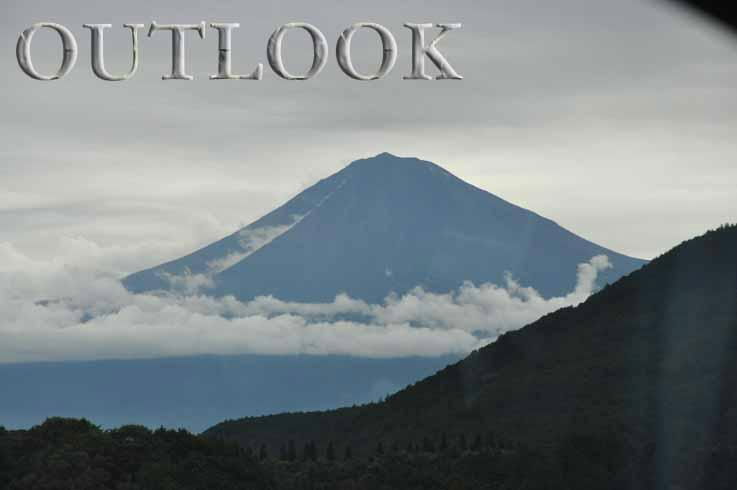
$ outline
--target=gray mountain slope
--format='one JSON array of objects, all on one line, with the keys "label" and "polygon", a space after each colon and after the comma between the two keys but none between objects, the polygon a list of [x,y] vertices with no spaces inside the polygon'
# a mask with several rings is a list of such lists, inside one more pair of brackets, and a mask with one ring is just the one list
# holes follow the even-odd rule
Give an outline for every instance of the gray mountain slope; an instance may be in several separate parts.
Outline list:
[{"label": "gray mountain slope", "polygon": [[294,301],[330,301],[340,292],[371,302],[380,302],[391,292],[402,294],[417,286],[436,292],[446,292],[457,288],[465,281],[503,283],[507,270],[523,284],[534,287],[545,296],[563,295],[575,286],[577,265],[601,254],[607,255],[614,267],[601,275],[600,283],[611,282],[643,265],[645,261],[625,256],[581,238],[543,217],[507,202],[459,179],[433,163],[383,153],[372,158],[355,161],[339,172],[309,188],[276,210],[234,234],[180,259],[129,276],[123,283],[131,290],[137,292],[171,288],[171,276],[204,274],[212,279],[211,295],[232,295],[245,301],[263,294]]}]

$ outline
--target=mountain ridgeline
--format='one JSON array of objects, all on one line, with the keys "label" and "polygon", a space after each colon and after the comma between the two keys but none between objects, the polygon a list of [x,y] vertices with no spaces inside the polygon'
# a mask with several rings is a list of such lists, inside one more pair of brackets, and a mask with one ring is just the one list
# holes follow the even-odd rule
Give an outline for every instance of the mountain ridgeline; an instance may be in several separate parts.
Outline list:
[{"label": "mountain ridgeline", "polygon": [[232,295],[242,300],[268,295],[291,301],[325,302],[342,293],[374,303],[380,302],[391,292],[402,294],[418,285],[437,293],[456,289],[465,281],[503,283],[506,271],[546,296],[561,295],[573,290],[577,265],[601,254],[608,256],[613,268],[601,274],[600,285],[610,282],[644,265],[644,261],[622,255],[582,239],[551,221],[462,181],[437,165],[413,158],[401,158],[384,153],[371,158],[355,161],[342,170],[312,186],[269,214],[235,233],[180,259],[132,275],[123,280],[126,287],[135,292],[172,289],[183,278],[199,276],[207,278],[210,286],[206,292],[217,296]]},{"label": "mountain ridgeline", "polygon": [[[737,226],[726,226],[681,244],[637,271],[598,292],[581,305],[557,311],[520,330],[503,335],[497,341],[444,370],[387,398],[384,402],[324,412],[288,414],[226,421],[206,431],[207,436],[237,441],[245,447],[265,445],[275,451],[286,444],[348,451],[363,458],[377,458],[390,463],[370,470],[374,482],[387,483],[382,488],[493,488],[497,488],[728,489],[737,487],[737,301]],[[325,475],[322,488],[349,488],[345,481],[336,483],[334,471]],[[479,441],[475,450],[464,444]]]}]

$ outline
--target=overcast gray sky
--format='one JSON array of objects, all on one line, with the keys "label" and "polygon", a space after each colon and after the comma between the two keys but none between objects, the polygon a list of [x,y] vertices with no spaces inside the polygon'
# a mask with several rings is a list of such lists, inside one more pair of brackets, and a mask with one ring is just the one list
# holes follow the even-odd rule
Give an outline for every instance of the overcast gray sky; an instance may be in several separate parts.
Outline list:
[{"label": "overcast gray sky", "polygon": [[[252,2],[146,1],[106,2],[5,0],[0,8],[0,62],[4,91],[0,106],[0,241],[35,259],[79,263],[91,257],[122,274],[178,256],[221,237],[276,207],[305,187],[359,158],[385,151],[432,160],[471,183],[550,218],[586,238],[625,253],[649,259],[685,239],[737,217],[737,40],[711,24],[655,0],[461,1],[326,1]],[[169,70],[170,36],[164,32],[141,38],[141,68],[130,82],[108,83],[95,79],[90,70],[89,34],[82,23],[112,23],[115,29],[106,32],[106,64],[111,73],[124,72],[130,64],[128,34],[120,24],[152,22],[236,21],[251,28],[235,31],[234,64],[238,72],[250,73],[258,61],[266,65],[263,81],[208,81],[217,66],[217,37],[211,29],[204,41],[188,35],[190,82],[162,81],[159,77]],[[338,70],[332,48],[341,30],[355,21],[378,21],[393,31],[401,48],[396,68],[385,80],[367,83],[350,80]],[[329,64],[318,78],[305,83],[278,80],[266,63],[265,45],[272,30],[288,21],[307,21],[321,28],[331,44]],[[36,21],[59,22],[74,30],[81,52],[75,71],[59,82],[32,81],[16,66],[15,43],[20,31]],[[429,82],[400,80],[409,70],[409,31],[401,26],[404,21],[462,22],[463,28],[444,39],[440,47],[465,80]],[[34,61],[41,70],[56,68],[59,58],[58,38],[44,31],[34,39]],[[287,65],[294,72],[310,63],[306,34],[290,34],[285,48]],[[358,68],[367,71],[379,60],[374,34],[360,32],[355,41]]]}]

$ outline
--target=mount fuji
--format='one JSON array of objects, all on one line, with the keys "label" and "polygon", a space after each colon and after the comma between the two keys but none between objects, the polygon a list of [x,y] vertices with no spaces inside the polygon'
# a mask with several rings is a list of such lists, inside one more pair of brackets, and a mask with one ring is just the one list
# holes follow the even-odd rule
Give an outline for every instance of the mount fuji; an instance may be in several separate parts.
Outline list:
[{"label": "mount fuji", "polygon": [[[444,293],[455,290],[465,282],[503,284],[507,271],[519,281],[546,296],[562,296],[574,289],[577,266],[599,255],[606,255],[613,267],[598,274],[599,287],[645,264],[582,239],[551,221],[460,180],[437,165],[416,159],[383,154],[355,162],[311,187],[261,219],[223,239],[179,259],[126,277],[123,282],[131,292],[157,291],[235,297],[244,301],[266,295],[297,302],[331,302],[340,292],[376,305],[393,292],[401,295],[420,285],[427,291]],[[175,358],[0,365],[0,386],[7,387],[0,409],[0,420],[9,427],[29,427],[52,415],[83,416],[108,427],[135,422],[154,427],[161,425],[201,430],[222,419],[290,411],[321,410],[378,400],[459,360],[461,355],[451,354],[438,357],[367,358],[347,356],[277,355],[248,354],[232,356],[211,355]]]},{"label": "mount fuji", "polygon": [[641,267],[645,261],[617,253],[579,237],[550,220],[515,205],[459,179],[436,164],[414,158],[402,158],[384,152],[371,158],[358,160],[306,190],[262,218],[227,237],[179,259],[125,277],[124,284],[132,292],[196,289],[215,296],[231,295],[243,301],[270,294],[287,301],[326,302],[341,293],[370,302],[380,302],[391,293],[402,294],[420,285],[427,291],[443,293],[457,289],[465,282],[502,284],[507,273],[546,296],[563,295],[574,288],[576,266],[598,255],[606,255],[613,266],[598,277],[602,285]]}]

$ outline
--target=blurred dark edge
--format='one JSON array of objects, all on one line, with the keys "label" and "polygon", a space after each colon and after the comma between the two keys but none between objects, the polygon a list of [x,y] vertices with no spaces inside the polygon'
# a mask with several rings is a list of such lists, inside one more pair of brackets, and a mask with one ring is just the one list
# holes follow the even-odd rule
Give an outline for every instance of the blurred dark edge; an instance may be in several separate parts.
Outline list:
[{"label": "blurred dark edge", "polygon": [[733,34],[737,34],[737,6],[734,1],[724,0],[668,0],[672,3],[690,7],[712,19],[720,21],[724,25],[730,28]]}]

